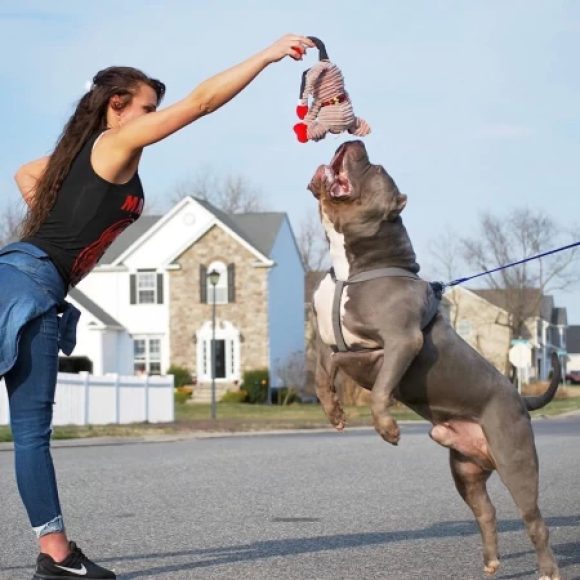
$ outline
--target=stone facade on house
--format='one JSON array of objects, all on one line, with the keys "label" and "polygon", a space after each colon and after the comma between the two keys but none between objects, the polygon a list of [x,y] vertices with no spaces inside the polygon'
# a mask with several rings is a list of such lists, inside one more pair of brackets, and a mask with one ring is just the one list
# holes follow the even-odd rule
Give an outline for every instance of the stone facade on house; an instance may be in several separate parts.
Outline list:
[{"label": "stone facade on house", "polygon": [[[256,257],[233,237],[217,226],[213,226],[209,231],[173,261],[179,268],[170,272],[170,338],[172,363],[187,368],[195,377],[197,366],[197,351],[194,336],[205,321],[211,321],[212,311],[211,296],[206,303],[202,303],[200,293],[200,265],[208,265],[216,260],[235,265],[235,302],[216,305],[216,327],[227,321],[242,332],[240,343],[242,367],[240,373],[250,369],[267,368],[269,359],[267,278],[270,269],[266,267],[256,267]],[[221,382],[217,387],[220,392],[235,389],[239,386]]]}]

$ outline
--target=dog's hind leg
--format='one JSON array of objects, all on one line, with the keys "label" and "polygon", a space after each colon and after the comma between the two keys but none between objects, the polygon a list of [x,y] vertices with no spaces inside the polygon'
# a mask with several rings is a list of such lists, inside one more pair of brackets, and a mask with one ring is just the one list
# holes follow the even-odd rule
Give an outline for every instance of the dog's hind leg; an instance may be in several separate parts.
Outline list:
[{"label": "dog's hind leg", "polygon": [[[518,417],[510,416],[506,422],[505,413],[497,412],[493,418],[487,418],[484,429],[500,478],[508,489],[521,514],[528,534],[536,552],[541,580],[560,580],[559,570],[549,543],[549,532],[538,507],[538,462],[531,425],[527,414],[524,410]],[[491,425],[492,420],[503,423]],[[498,417],[503,414],[503,420]]]},{"label": "dog's hind leg", "polygon": [[492,472],[453,449],[450,449],[450,465],[456,488],[461,496],[473,513],[480,529],[483,545],[484,571],[485,575],[494,575],[500,564],[497,546],[496,512],[487,492],[486,482]]}]

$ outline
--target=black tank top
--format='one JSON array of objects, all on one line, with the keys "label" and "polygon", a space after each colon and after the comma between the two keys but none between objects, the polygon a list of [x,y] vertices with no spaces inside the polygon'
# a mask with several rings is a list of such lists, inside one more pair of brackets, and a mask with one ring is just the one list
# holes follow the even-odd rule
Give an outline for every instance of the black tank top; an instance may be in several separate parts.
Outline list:
[{"label": "black tank top", "polygon": [[113,184],[98,176],[93,169],[90,160],[91,152],[99,132],[88,140],[73,162],[71,168],[58,193],[56,201],[47,218],[36,233],[22,240],[38,246],[46,252],[67,284],[73,287],[91,271],[107,249],[122,231],[139,217],[142,211],[144,200],[142,185],[137,173],[125,184]]}]

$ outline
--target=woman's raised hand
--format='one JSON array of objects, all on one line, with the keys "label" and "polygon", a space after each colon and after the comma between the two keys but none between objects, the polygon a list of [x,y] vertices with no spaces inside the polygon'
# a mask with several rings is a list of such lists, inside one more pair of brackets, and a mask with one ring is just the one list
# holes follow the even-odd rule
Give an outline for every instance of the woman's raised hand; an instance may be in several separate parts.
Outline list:
[{"label": "woman's raised hand", "polygon": [[296,60],[301,60],[306,52],[307,48],[314,48],[315,46],[313,42],[308,38],[304,36],[293,34],[287,34],[264,50],[264,54],[268,61],[272,63],[280,60],[286,56],[288,56]]}]

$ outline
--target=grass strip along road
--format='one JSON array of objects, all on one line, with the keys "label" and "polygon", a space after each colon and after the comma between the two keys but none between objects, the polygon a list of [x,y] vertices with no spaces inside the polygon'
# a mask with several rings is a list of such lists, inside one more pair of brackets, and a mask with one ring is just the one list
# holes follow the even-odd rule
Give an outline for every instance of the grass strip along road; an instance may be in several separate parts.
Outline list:
[{"label": "grass strip along road", "polygon": [[[330,427],[328,422],[319,404],[263,405],[253,405],[241,403],[217,403],[217,420],[211,420],[210,404],[175,403],[175,422],[159,424],[140,423],[123,425],[60,426],[54,428],[53,439],[63,439],[97,437],[132,437],[176,434],[195,431],[218,432],[243,432],[291,429],[310,429]],[[544,408],[533,413],[532,416],[551,416],[580,411],[580,387],[566,387],[560,389],[557,398]],[[370,426],[372,423],[369,406],[346,407],[347,426]],[[393,413],[398,420],[422,420],[419,416],[402,405],[396,405]],[[9,427],[0,427],[0,442],[12,441]]]}]

